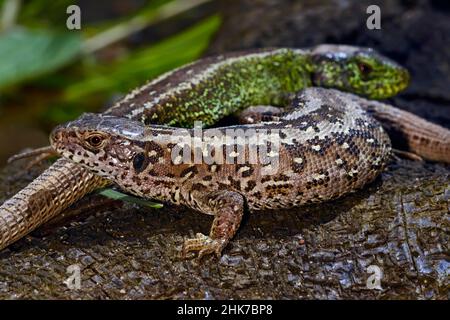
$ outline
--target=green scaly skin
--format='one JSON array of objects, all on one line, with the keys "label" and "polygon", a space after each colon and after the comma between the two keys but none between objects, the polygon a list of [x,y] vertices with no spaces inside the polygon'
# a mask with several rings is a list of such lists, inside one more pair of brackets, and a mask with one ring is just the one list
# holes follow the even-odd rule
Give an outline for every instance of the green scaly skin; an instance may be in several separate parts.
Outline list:
[{"label": "green scaly skin", "polygon": [[[212,125],[225,116],[239,111],[249,106],[260,105],[286,106],[293,95],[300,90],[312,86],[330,87],[376,99],[389,97],[406,88],[409,82],[409,75],[407,70],[390,60],[369,49],[346,46],[322,45],[309,50],[291,49],[268,49],[243,53],[235,53],[204,59],[176,70],[168,76],[160,78],[140,88],[105,113],[116,116],[125,116],[129,118],[142,121],[147,124],[163,124],[186,127],[192,126],[194,121],[200,120],[207,126]],[[130,99],[135,100],[134,105],[130,104]]]}]

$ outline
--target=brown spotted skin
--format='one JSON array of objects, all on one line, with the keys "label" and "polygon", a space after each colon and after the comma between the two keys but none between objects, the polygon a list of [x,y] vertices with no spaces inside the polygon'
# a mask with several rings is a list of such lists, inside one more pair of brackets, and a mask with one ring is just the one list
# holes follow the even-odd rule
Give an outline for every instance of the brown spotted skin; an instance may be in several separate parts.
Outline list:
[{"label": "brown spotted skin", "polygon": [[[286,112],[274,117],[272,121],[255,124],[204,130],[204,136],[210,136],[215,130],[227,136],[230,129],[256,132],[265,137],[274,137],[279,140],[267,141],[267,152],[271,162],[257,163],[251,162],[252,138],[244,140],[243,149],[228,149],[223,142],[215,142],[212,147],[216,152],[223,151],[222,161],[214,163],[181,163],[172,156],[177,128],[157,126],[146,127],[138,122],[116,117],[88,114],[78,120],[56,128],[51,137],[52,147],[63,156],[81,164],[95,173],[118,184],[122,189],[137,196],[185,205],[204,213],[214,215],[215,219],[209,237],[201,235],[194,239],[188,240],[185,247],[187,251],[199,250],[201,255],[214,252],[218,255],[234,235],[240,223],[245,202],[250,210],[287,208],[334,199],[359,189],[376,178],[385,165],[390,153],[390,140],[380,124],[359,107],[355,96],[334,90],[319,88],[308,88],[297,95]],[[191,138],[195,135],[194,129],[186,130]],[[235,160],[224,164],[226,156]],[[201,146],[202,155],[207,149],[206,145]],[[274,147],[275,141],[280,141],[279,148]]]}]

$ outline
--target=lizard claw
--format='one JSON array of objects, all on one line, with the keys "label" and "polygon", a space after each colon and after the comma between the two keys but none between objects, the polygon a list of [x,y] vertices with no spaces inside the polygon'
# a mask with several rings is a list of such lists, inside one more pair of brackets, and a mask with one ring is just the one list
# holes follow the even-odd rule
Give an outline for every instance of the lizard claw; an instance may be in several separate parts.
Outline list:
[{"label": "lizard claw", "polygon": [[185,240],[183,247],[183,257],[185,257],[188,252],[194,251],[198,251],[198,259],[200,260],[203,256],[215,253],[215,254],[219,259],[222,251],[226,245],[226,241],[223,239],[214,239],[201,233],[197,233],[195,238]]}]

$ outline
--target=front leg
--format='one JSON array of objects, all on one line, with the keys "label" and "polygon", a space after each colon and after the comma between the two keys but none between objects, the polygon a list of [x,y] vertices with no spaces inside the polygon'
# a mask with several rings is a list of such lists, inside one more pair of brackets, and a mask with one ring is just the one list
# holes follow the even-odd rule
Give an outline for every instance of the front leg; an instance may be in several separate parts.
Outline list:
[{"label": "front leg", "polygon": [[241,194],[231,191],[224,190],[215,192],[208,195],[202,199],[202,211],[205,213],[214,214],[215,217],[208,237],[198,232],[196,238],[185,240],[183,248],[183,256],[192,251],[198,251],[198,257],[200,260],[202,256],[214,253],[220,258],[221,253],[231,239],[235,234],[241,222],[244,210],[244,199]]}]

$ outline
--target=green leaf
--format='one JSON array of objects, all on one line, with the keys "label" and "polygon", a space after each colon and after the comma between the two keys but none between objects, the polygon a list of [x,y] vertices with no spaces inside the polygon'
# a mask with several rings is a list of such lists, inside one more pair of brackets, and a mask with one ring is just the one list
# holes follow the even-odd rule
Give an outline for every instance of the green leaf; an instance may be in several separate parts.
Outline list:
[{"label": "green leaf", "polygon": [[81,39],[77,32],[52,33],[48,31],[38,30],[15,29],[0,36],[0,89],[55,70],[65,65],[74,60],[81,51]]},{"label": "green leaf", "polygon": [[109,188],[99,191],[98,193],[104,196],[115,200],[119,200],[136,204],[158,209],[163,207],[163,204],[159,203],[156,203],[139,198],[131,196],[110,188]]}]

